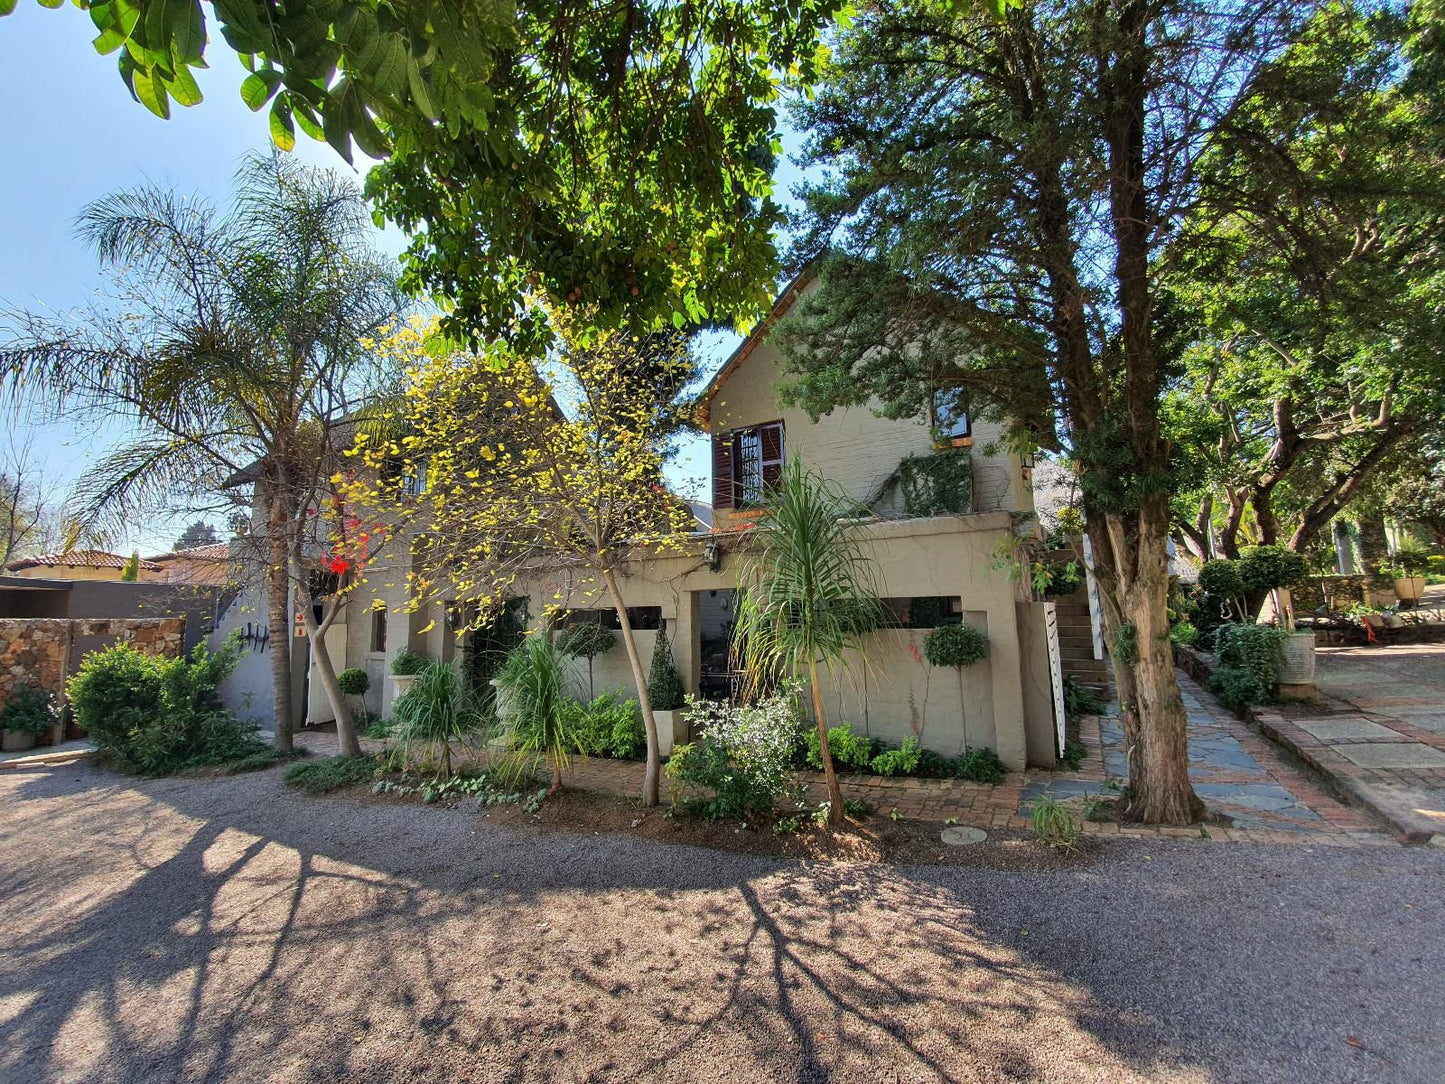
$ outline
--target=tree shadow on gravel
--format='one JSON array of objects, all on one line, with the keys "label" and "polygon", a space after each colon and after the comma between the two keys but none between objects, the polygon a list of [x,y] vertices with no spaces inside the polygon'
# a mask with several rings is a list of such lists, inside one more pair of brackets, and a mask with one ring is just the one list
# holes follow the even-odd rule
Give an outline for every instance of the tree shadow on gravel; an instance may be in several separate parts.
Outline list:
[{"label": "tree shadow on gravel", "polygon": [[[219,780],[131,781],[90,767],[0,778],[0,801],[9,799],[11,832],[0,840],[0,897],[10,937],[0,952],[0,1076],[8,1080],[473,1080],[702,1080],[1243,1079],[1268,1056],[1240,1062],[1249,1035],[1184,1051],[1201,1017],[1178,1021],[1180,974],[1203,983],[1232,951],[1217,933],[1180,915],[1133,919],[1135,943],[1083,927],[1077,908],[1092,907],[1096,923],[1139,903],[1137,887],[1096,870],[1077,874],[1004,874],[835,863],[808,865],[601,836],[529,832],[430,807],[302,797],[281,786],[278,772]],[[1165,877],[1152,905],[1185,907],[1191,891]],[[1245,1018],[1253,995],[1284,996],[1270,983],[1232,994]]]}]

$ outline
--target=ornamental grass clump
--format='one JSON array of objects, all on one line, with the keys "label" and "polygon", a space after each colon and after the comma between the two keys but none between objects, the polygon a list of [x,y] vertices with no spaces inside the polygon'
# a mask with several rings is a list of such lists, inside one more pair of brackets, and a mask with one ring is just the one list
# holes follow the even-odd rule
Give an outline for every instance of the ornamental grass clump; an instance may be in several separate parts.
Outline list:
[{"label": "ornamental grass clump", "polygon": [[557,646],[540,634],[528,637],[509,654],[496,679],[508,704],[502,723],[510,746],[510,755],[498,768],[511,783],[520,782],[550,760],[553,769],[550,791],[555,793],[562,786],[562,773],[579,745],[569,705],[573,703],[565,691],[569,677],[566,658]]},{"label": "ornamental grass clump", "polygon": [[464,745],[481,734],[482,714],[479,704],[453,666],[441,661],[428,664],[417,676],[411,688],[394,702],[392,714],[393,729],[405,759],[409,762],[414,751],[430,752],[434,748],[439,753],[438,778],[446,781],[452,774],[452,743]]}]

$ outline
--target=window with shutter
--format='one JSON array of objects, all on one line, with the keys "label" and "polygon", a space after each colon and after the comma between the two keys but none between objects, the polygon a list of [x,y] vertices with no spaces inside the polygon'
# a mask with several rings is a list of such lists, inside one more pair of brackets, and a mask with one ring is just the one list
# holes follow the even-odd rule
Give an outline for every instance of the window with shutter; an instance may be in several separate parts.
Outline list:
[{"label": "window with shutter", "polygon": [[713,504],[714,510],[726,510],[734,507],[733,451],[733,434],[715,434],[712,439]]}]

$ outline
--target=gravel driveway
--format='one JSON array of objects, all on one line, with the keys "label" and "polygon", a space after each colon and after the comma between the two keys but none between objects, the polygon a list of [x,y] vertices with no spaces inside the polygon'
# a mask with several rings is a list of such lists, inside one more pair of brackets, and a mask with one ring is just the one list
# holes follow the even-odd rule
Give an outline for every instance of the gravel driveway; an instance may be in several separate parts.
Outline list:
[{"label": "gravel driveway", "polygon": [[460,811],[290,794],[274,772],[225,779],[134,782],[85,765],[0,773],[0,1081],[336,1080],[1005,1081],[1440,1081],[1445,1039],[1445,850],[1118,842],[1075,870],[1046,873],[781,862],[637,841],[502,827]]}]

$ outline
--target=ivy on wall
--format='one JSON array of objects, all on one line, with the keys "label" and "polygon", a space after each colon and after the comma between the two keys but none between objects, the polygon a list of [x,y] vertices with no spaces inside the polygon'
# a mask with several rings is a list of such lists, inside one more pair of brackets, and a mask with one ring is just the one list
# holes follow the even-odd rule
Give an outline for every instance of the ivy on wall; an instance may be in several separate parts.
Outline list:
[{"label": "ivy on wall", "polygon": [[911,518],[966,513],[971,512],[972,467],[968,448],[920,456],[909,455],[900,464],[899,471],[905,514]]}]

